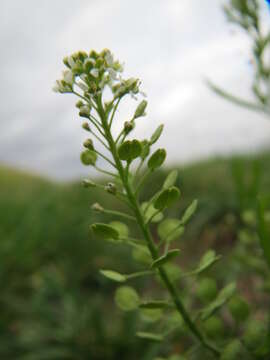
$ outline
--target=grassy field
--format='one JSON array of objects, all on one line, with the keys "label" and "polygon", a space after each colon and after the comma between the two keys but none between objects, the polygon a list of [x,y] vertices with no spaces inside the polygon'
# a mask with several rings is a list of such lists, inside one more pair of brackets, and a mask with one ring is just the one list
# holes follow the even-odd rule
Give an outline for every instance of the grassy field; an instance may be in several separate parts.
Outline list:
[{"label": "grassy field", "polygon": [[[114,284],[101,277],[97,270],[101,268],[110,268],[125,272],[134,270],[130,257],[129,250],[124,247],[116,248],[90,237],[88,224],[102,218],[90,212],[90,205],[94,202],[98,202],[108,208],[121,208],[112,196],[105,195],[96,190],[83,189],[79,182],[61,184],[0,166],[0,274],[1,288],[0,309],[1,313],[0,332],[0,359],[40,360],[45,359],[110,359],[152,359],[157,350],[157,346],[134,338],[135,327],[138,320],[134,314],[124,315],[114,307],[113,300]],[[208,246],[215,247],[221,251],[227,251],[235,240],[235,227],[229,220],[233,216],[237,219],[243,196],[232,176],[232,164],[236,164],[236,159],[215,159],[180,168],[178,184],[182,192],[182,198],[170,212],[178,218],[184,207],[196,197],[199,201],[199,209],[181,241],[181,248],[186,251],[190,262]],[[262,191],[268,191],[270,184],[270,153],[266,152],[253,158],[249,156],[241,158],[248,190],[244,197],[248,204],[254,190],[251,176],[254,159],[261,165],[261,176],[256,185]],[[146,199],[159,187],[168,172],[164,170],[156,174],[147,185],[142,197]],[[240,169],[234,166],[235,178]],[[116,220],[107,216],[106,221]],[[196,253],[192,244],[196,244]]]}]

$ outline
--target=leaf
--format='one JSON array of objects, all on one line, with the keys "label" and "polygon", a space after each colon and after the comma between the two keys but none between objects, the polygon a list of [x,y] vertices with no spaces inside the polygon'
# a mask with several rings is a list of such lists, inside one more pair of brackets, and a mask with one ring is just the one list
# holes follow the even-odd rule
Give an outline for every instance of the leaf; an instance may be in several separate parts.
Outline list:
[{"label": "leaf", "polygon": [[150,145],[152,145],[157,142],[163,131],[164,126],[163,124],[159,126],[158,127],[153,134],[150,139]]},{"label": "leaf", "polygon": [[112,239],[116,240],[119,238],[119,234],[117,230],[111,226],[103,223],[94,223],[96,224],[92,224],[90,227],[93,232],[95,236],[100,237],[104,239]]},{"label": "leaf", "polygon": [[165,160],[166,156],[166,150],[164,149],[158,149],[153,153],[148,161],[148,167],[150,170],[154,170],[158,168],[162,165]]},{"label": "leaf", "polygon": [[129,231],[129,230],[128,226],[124,223],[117,221],[111,221],[109,225],[117,231],[119,235],[119,237],[128,237]]},{"label": "leaf", "polygon": [[182,235],[184,231],[184,227],[181,224],[180,220],[171,218],[172,219],[166,219],[159,224],[157,230],[159,236],[162,241],[170,242],[176,239]]},{"label": "leaf", "polygon": [[139,302],[140,302],[139,296],[136,291],[132,287],[126,286],[122,286],[117,289],[115,293],[115,300],[116,304],[121,310],[126,311],[131,311],[135,309],[139,306]]},{"label": "leaf", "polygon": [[92,150],[86,150],[82,152],[80,156],[81,161],[84,165],[89,166],[91,165],[94,166],[97,160],[97,153]]},{"label": "leaf", "polygon": [[123,142],[118,149],[118,154],[121,160],[126,160],[124,161],[130,162],[141,155],[142,150],[142,146],[140,142],[137,140],[128,140],[124,142]]},{"label": "leaf", "polygon": [[152,268],[155,268],[159,267],[164,264],[171,260],[171,259],[175,257],[179,254],[180,250],[178,249],[171,249],[173,250],[169,250],[168,252],[157,259],[153,261],[153,263],[151,265]]},{"label": "leaf", "polygon": [[185,211],[183,216],[181,220],[181,222],[184,226],[186,224],[195,212],[197,208],[198,201],[196,200],[194,200],[188,207]]},{"label": "leaf", "polygon": [[204,254],[200,261],[198,267],[190,274],[197,274],[201,273],[207,269],[211,266],[222,257],[219,255],[217,256],[215,251],[210,249]]},{"label": "leaf", "polygon": [[176,181],[178,176],[178,171],[176,170],[174,170],[170,172],[166,178],[163,185],[163,189],[167,189],[174,185]]},{"label": "leaf", "polygon": [[204,309],[202,310],[201,315],[202,320],[206,320],[208,318],[221,307],[232,297],[235,292],[236,288],[236,286],[235,282],[232,282],[222,289],[215,300]]},{"label": "leaf", "polygon": [[125,276],[117,272],[110,270],[100,270],[100,273],[107,278],[114,281],[119,282],[125,282],[127,280]]},{"label": "leaf", "polygon": [[[141,209],[143,210],[145,219],[145,222],[148,222],[150,219],[151,218],[153,219],[150,221],[155,223],[160,221],[163,219],[163,215],[161,212],[155,215],[153,218],[152,217],[157,211],[153,204],[147,205],[149,204],[148,202],[144,202],[143,204],[142,202]],[[145,209],[147,208],[147,210]],[[146,213],[145,211],[146,210]]]},{"label": "leaf", "polygon": [[163,336],[161,335],[148,332],[137,332],[136,335],[137,336],[141,338],[151,340],[160,342],[163,341]]},{"label": "leaf", "polygon": [[154,300],[150,301],[147,301],[140,304],[139,307],[143,309],[162,309],[167,308],[173,306],[168,301],[160,300]]},{"label": "leaf", "polygon": [[163,210],[165,208],[170,206],[175,202],[177,201],[180,196],[180,192],[178,188],[174,187],[170,187],[169,189],[166,189],[162,191],[154,202],[154,207],[159,210]]}]

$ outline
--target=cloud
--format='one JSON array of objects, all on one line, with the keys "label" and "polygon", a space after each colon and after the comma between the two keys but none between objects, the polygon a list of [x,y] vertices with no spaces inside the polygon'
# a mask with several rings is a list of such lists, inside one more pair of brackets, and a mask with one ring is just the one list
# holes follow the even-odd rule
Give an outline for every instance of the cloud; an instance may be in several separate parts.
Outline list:
[{"label": "cloud", "polygon": [[[210,93],[204,83],[206,77],[243,96],[250,96],[249,88],[252,71],[248,62],[249,50],[249,40],[237,32],[233,36],[221,10],[222,1],[204,0],[203,5],[196,0],[156,0],[129,2],[123,0],[99,1],[63,1],[38,3],[33,0],[22,2],[3,0],[1,4],[3,10],[0,16],[0,38],[3,49],[0,60],[1,87],[0,161],[39,172],[55,178],[68,178],[80,176],[89,171],[79,164],[79,155],[85,135],[80,126],[81,122],[74,108],[75,99],[68,95],[60,96],[51,92],[51,87],[63,68],[62,58],[76,50],[109,47],[121,61],[126,62],[126,75],[140,77],[149,102],[148,117],[139,121],[135,134],[144,138],[151,135],[154,127],[161,123],[167,124],[160,145],[168,147],[169,162],[184,161],[205,156],[252,149],[269,141],[270,133],[267,121],[252,113],[234,107]],[[126,120],[136,103],[128,102],[121,106],[120,119],[114,131],[121,129],[121,121]]]}]

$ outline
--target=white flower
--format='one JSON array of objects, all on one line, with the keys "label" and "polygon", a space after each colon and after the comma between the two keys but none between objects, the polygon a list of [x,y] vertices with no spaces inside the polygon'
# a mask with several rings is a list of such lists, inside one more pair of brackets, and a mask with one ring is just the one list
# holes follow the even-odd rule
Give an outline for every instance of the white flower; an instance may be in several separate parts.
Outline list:
[{"label": "white flower", "polygon": [[67,60],[69,65],[71,68],[71,69],[75,66],[75,62],[73,58],[72,57],[71,55],[69,58],[68,56],[68,60]]},{"label": "white flower", "polygon": [[73,76],[72,71],[68,70],[64,70],[66,71],[63,71],[63,79],[67,84],[72,85],[73,83]]},{"label": "white flower", "polygon": [[99,72],[98,69],[92,69],[90,72],[90,74],[96,78],[99,76]]},{"label": "white flower", "polygon": [[78,86],[85,92],[89,91],[88,90],[87,84],[86,86],[83,82],[78,82],[77,85]]},{"label": "white flower", "polygon": [[110,68],[108,70],[109,75],[112,80],[117,80],[117,75],[116,71]]},{"label": "white flower", "polygon": [[108,51],[106,55],[105,54],[105,59],[108,65],[108,66],[112,66],[114,62],[113,55],[112,56],[111,52]]}]

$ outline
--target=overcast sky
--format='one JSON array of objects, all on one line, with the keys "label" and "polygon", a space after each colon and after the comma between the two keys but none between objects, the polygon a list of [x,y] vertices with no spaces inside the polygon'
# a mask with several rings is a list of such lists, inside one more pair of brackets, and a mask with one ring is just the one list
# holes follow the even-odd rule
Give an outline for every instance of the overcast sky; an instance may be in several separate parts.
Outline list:
[{"label": "overcast sky", "polygon": [[[249,40],[238,30],[232,32],[233,27],[226,22],[221,6],[228,0],[139,0],[135,1],[119,0],[60,0],[56,1],[16,0],[1,0],[0,35],[2,48],[0,60],[1,85],[0,150],[0,161],[14,166],[44,174],[53,178],[66,179],[82,176],[86,171],[79,161],[79,156],[86,133],[81,128],[81,122],[74,107],[75,100],[72,96],[53,93],[51,88],[63,69],[62,58],[74,51],[109,48],[120,61],[125,63],[126,75],[142,79],[142,87],[148,96],[148,116],[139,121],[135,134],[144,138],[161,122],[166,126],[159,146],[167,146],[169,163],[184,162],[204,157],[253,150],[270,142],[270,122],[266,118],[236,107],[213,95],[203,82],[206,77],[234,93],[249,96],[249,87],[252,76],[252,69],[250,65]],[[127,116],[128,108],[134,108],[134,102],[123,107],[119,122]]]}]

